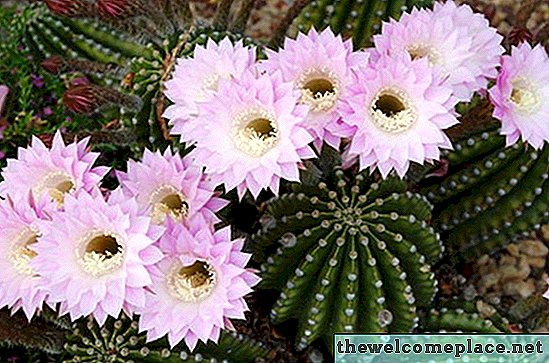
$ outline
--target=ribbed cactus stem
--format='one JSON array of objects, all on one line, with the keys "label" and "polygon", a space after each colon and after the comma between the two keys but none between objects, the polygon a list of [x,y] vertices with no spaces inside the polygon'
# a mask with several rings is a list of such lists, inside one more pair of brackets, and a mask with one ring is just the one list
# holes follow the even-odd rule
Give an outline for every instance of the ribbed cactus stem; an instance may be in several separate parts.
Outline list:
[{"label": "ribbed cactus stem", "polygon": [[547,188],[549,171],[549,149],[546,145],[542,150],[527,149],[521,143],[505,148],[505,139],[495,131],[486,131],[471,135],[455,142],[453,152],[443,151],[443,157],[448,161],[449,167],[448,173],[440,178],[431,178],[429,185],[422,191],[436,207],[438,228],[446,234],[445,239],[454,249],[455,258],[468,259],[498,249],[522,234],[538,228],[543,224],[549,222],[549,189]]},{"label": "ribbed cactus stem", "polygon": [[62,350],[63,340],[63,332],[55,326],[48,324],[41,319],[36,319],[29,323],[28,319],[20,312],[15,314],[11,314],[8,309],[0,310],[0,342],[6,344],[24,347],[28,349],[40,350],[51,353],[58,353]]},{"label": "ribbed cactus stem", "polygon": [[417,323],[416,307],[430,304],[437,286],[431,266],[441,256],[442,246],[437,234],[427,223],[430,218],[431,206],[422,195],[406,192],[406,183],[395,178],[376,183],[362,173],[349,180],[340,169],[329,182],[321,182],[316,186],[297,186],[294,193],[284,195],[268,203],[266,214],[262,219],[264,227],[255,238],[256,253],[262,264],[263,277],[262,288],[278,288],[281,292],[270,316],[276,322],[298,317],[297,349],[303,349],[319,337],[330,337],[333,332],[411,331]]}]

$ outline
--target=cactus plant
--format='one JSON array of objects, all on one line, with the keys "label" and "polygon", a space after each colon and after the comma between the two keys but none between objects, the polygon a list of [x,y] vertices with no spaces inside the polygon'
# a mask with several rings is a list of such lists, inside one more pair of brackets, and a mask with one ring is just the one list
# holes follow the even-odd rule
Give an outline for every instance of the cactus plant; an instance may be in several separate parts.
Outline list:
[{"label": "cactus plant", "polygon": [[360,48],[367,45],[371,42],[371,36],[380,29],[381,21],[386,21],[390,18],[397,19],[403,11],[408,11],[414,7],[426,7],[432,5],[432,1],[428,0],[313,0],[309,5],[304,8],[300,14],[294,21],[289,33],[294,35],[297,30],[306,31],[310,28],[322,29],[329,26],[335,33],[343,33],[351,35],[356,48]]},{"label": "cactus plant", "polygon": [[458,307],[449,308],[447,307],[441,307],[439,310],[434,308],[425,313],[421,321],[420,330],[426,332],[462,332],[481,333],[485,334],[506,332],[508,330],[501,321],[501,317],[497,316],[488,319],[480,317],[476,309],[472,308],[465,303],[461,302]]},{"label": "cactus plant", "polygon": [[34,350],[38,350],[50,353],[58,353],[61,351],[63,342],[63,332],[42,319],[37,319],[30,324],[22,313],[12,315],[8,310],[4,309],[0,311],[0,345],[18,346],[22,346],[28,349]]},{"label": "cactus plant", "polygon": [[[130,24],[122,17],[106,19],[102,16],[93,17],[98,10],[93,8],[87,18],[64,16],[52,13],[44,5],[35,5],[27,10],[29,19],[26,23],[25,43],[31,52],[40,58],[56,57],[61,66],[53,69],[63,71],[78,71],[89,75],[97,84],[107,88],[96,88],[94,94],[99,95],[83,110],[87,113],[95,111],[101,104],[100,99],[106,99],[108,104],[114,104],[120,106],[121,117],[128,126],[135,126],[141,138],[141,143],[155,143],[161,145],[170,138],[167,126],[161,115],[167,105],[163,93],[163,82],[169,79],[177,58],[191,55],[196,44],[204,45],[209,38],[218,41],[226,36],[234,40],[244,39],[245,45],[253,42],[239,34],[216,29],[212,26],[196,26],[187,18],[172,18],[172,22],[181,24],[172,24],[171,31],[156,25],[153,34],[132,34],[132,28],[119,28]],[[189,6],[186,2],[171,1],[164,11],[181,11]],[[133,102],[123,102],[129,97],[125,94],[132,95],[140,100],[140,107],[132,107]],[[83,111],[77,107],[72,110]]]},{"label": "cactus plant", "polygon": [[[319,337],[329,337],[335,332],[411,331],[417,324],[416,308],[428,305],[436,290],[436,282],[430,266],[441,256],[442,246],[438,236],[428,224],[431,214],[431,206],[423,196],[406,191],[406,183],[395,178],[375,183],[364,172],[349,180],[340,169],[328,183],[320,182],[316,187],[296,186],[294,192],[270,201],[263,219],[263,232],[255,236],[256,255],[263,260],[263,288],[274,288],[282,291],[272,311],[272,320],[279,322],[295,317],[299,319],[297,338],[299,347],[303,348]],[[271,251],[267,256],[262,251]]]},{"label": "cactus plant", "polygon": [[259,343],[238,333],[223,333],[218,346],[201,344],[196,352],[191,353],[180,347],[169,348],[168,344],[163,340],[146,343],[144,334],[138,332],[137,322],[131,320],[122,314],[117,320],[109,319],[105,325],[100,327],[92,319],[74,325],[68,332],[64,347],[67,353],[66,363],[83,361],[106,362],[168,362],[201,361],[205,359],[210,361],[237,362],[254,362],[256,358],[264,358],[268,356],[269,350]]},{"label": "cactus plant", "polygon": [[542,150],[536,151],[517,144],[506,149],[504,138],[488,128],[468,135],[455,141],[454,151],[446,152],[445,158],[449,166],[449,172],[442,178],[430,178],[430,184],[421,190],[434,205],[438,229],[443,233],[444,239],[460,257],[469,258],[482,255],[504,245],[523,233],[528,233],[549,221],[549,190],[548,186],[549,160],[549,149],[546,145]]}]

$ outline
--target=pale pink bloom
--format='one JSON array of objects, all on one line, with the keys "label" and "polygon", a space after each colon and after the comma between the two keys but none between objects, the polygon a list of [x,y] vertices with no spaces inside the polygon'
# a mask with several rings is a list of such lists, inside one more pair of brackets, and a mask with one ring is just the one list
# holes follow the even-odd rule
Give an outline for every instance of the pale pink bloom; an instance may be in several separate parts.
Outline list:
[{"label": "pale pink bloom", "polygon": [[197,45],[191,58],[179,58],[171,79],[165,83],[165,94],[174,104],[167,108],[163,116],[168,119],[173,127],[170,132],[175,135],[181,135],[184,139],[188,129],[204,126],[194,120],[198,113],[197,102],[203,101],[212,93],[216,91],[220,80],[238,77],[247,69],[255,64],[256,56],[256,49],[244,46],[242,40],[233,45],[229,38],[224,38],[218,44],[210,38],[205,47]]},{"label": "pale pink bloom", "polygon": [[212,226],[221,220],[214,214],[229,203],[217,197],[213,187],[207,180],[200,167],[191,165],[188,159],[182,159],[179,154],[174,154],[169,148],[162,154],[158,151],[154,153],[146,149],[144,153],[142,161],[128,161],[127,173],[116,172],[123,190],[128,197],[135,197],[136,201],[146,214],[151,216],[153,223],[163,224],[167,217],[186,223],[190,218],[197,216],[204,218],[206,222]]},{"label": "pale pink bloom", "polygon": [[38,255],[31,261],[31,265],[43,278],[45,287],[50,293],[51,302],[60,303],[60,314],[69,314],[73,320],[92,314],[99,324],[103,325],[108,316],[118,317],[123,308],[130,315],[135,308],[145,306],[145,287],[150,286],[152,282],[148,269],[164,257],[161,251],[153,245],[163,232],[159,227],[151,228],[150,218],[140,214],[138,206],[134,199],[126,199],[119,189],[111,194],[108,203],[98,192],[93,196],[83,191],[76,194],[66,196],[63,210],[56,211],[51,215],[52,219],[40,223],[41,239],[33,246]]},{"label": "pale pink bloom", "polygon": [[249,309],[244,298],[261,279],[253,272],[245,267],[252,255],[241,252],[244,241],[240,239],[232,240],[229,226],[214,232],[199,219],[190,224],[191,230],[180,224],[174,225],[170,220],[168,230],[160,240],[159,245],[166,257],[153,267],[151,292],[147,294],[145,307],[139,311],[139,331],[147,331],[147,340],[152,341],[167,335],[169,344],[173,347],[183,340],[192,351],[200,339],[205,343],[209,340],[217,342],[222,329],[234,329],[230,319],[245,319],[244,313]]},{"label": "pale pink bloom", "polygon": [[549,58],[544,48],[540,44],[533,48],[528,43],[523,43],[517,47],[513,47],[511,54],[503,56],[500,73],[496,81],[496,85],[489,90],[490,98],[495,107],[493,116],[502,122],[501,134],[505,135],[508,146],[514,144],[520,139],[537,149],[542,148],[545,142],[549,142]]},{"label": "pale pink bloom", "polygon": [[47,148],[41,140],[33,136],[31,146],[27,148],[19,148],[17,159],[8,159],[7,164],[1,174],[4,180],[0,184],[0,196],[5,197],[9,195],[14,199],[23,198],[32,192],[35,199],[39,200],[45,198],[55,201],[58,205],[62,206],[65,196],[81,190],[90,192],[97,187],[109,168],[105,167],[92,167],[100,154],[87,151],[88,138],[67,145],[66,146],[59,131],[54,136],[51,149]]},{"label": "pale pink bloom", "polygon": [[407,171],[412,160],[423,165],[424,161],[439,160],[441,147],[449,149],[453,146],[443,130],[458,123],[453,110],[456,101],[451,96],[451,89],[443,83],[439,73],[429,67],[427,58],[413,61],[405,52],[398,56],[391,57],[384,55],[375,63],[357,71],[355,80],[347,90],[349,94],[346,108],[342,113],[342,119],[357,130],[344,155],[346,164],[358,157],[361,170],[368,167],[379,169],[383,177],[387,176],[391,170],[395,169],[399,176],[403,177]]},{"label": "pale pink bloom", "polygon": [[501,45],[502,36],[497,33],[496,29],[489,26],[489,22],[480,14],[475,14],[468,5],[457,6],[452,0],[444,3],[436,2],[433,10],[427,9],[413,9],[411,13],[404,13],[398,22],[394,20],[383,23],[381,34],[374,36],[374,42],[378,52],[392,55],[401,52],[408,52],[414,59],[421,58],[428,59],[430,65],[440,71],[445,78],[447,85],[451,87],[454,95],[459,101],[469,101],[475,92],[486,89],[489,79],[495,78],[497,74],[496,68],[499,64],[499,58],[504,49]]},{"label": "pale pink bloom", "polygon": [[197,165],[206,167],[206,173],[216,185],[224,184],[226,192],[236,188],[241,199],[248,189],[256,199],[262,189],[270,188],[274,194],[278,194],[280,179],[299,182],[299,172],[298,167],[302,159],[316,156],[308,144],[314,140],[302,124],[308,112],[307,106],[298,104],[298,94],[291,83],[283,82],[280,73],[258,75],[251,70],[245,72],[237,79],[220,81],[218,92],[210,95],[208,99],[200,103],[200,112],[197,120],[201,126],[188,133],[187,138],[196,142],[196,147],[189,155]]},{"label": "pale pink bloom", "polygon": [[40,276],[30,264],[31,260],[37,255],[34,247],[41,234],[38,220],[43,219],[48,219],[52,208],[52,203],[36,203],[31,197],[12,201],[12,199],[0,200],[0,264],[0,308],[7,306],[14,312],[21,308],[30,321],[37,311],[41,310],[47,296],[47,290],[43,288]]},{"label": "pale pink bloom", "polygon": [[292,82],[294,86],[300,93],[300,102],[309,106],[310,111],[304,122],[307,129],[315,138],[314,144],[317,150],[321,148],[323,141],[338,150],[341,138],[352,136],[352,130],[341,120],[338,111],[344,98],[343,89],[352,81],[351,70],[354,65],[368,63],[368,55],[363,52],[352,52],[352,40],[343,41],[340,35],[337,36],[328,28],[320,33],[312,28],[307,34],[299,33],[296,39],[286,38],[283,49],[277,51],[267,50],[268,59],[260,64],[260,68],[270,73],[280,71],[285,81]]}]

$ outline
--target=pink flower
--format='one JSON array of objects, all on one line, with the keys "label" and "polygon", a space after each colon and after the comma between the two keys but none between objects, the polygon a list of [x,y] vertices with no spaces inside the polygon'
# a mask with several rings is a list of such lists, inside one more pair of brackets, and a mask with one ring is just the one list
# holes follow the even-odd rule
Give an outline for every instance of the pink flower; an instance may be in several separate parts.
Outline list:
[{"label": "pink flower", "polygon": [[175,104],[167,108],[163,116],[167,118],[173,126],[171,133],[175,135],[180,135],[185,139],[187,127],[191,129],[203,126],[194,120],[198,112],[197,102],[205,100],[212,92],[216,91],[220,80],[238,77],[247,69],[254,65],[256,58],[256,48],[245,47],[241,41],[233,45],[229,38],[224,38],[217,44],[212,39],[208,40],[206,47],[196,46],[192,58],[182,58],[178,60],[171,80],[165,83],[166,89],[165,94]]},{"label": "pink flower", "polygon": [[536,149],[542,148],[545,142],[549,142],[549,58],[543,47],[539,45],[533,48],[528,43],[522,43],[517,47],[513,47],[511,54],[503,56],[501,70],[494,87],[489,90],[490,98],[495,107],[493,116],[501,121],[502,125],[501,134],[506,135],[507,145],[511,145],[517,142],[519,138]]},{"label": "pink flower", "polygon": [[60,132],[57,132],[54,137],[51,149],[47,148],[41,140],[33,136],[31,146],[27,148],[19,148],[17,159],[8,159],[7,165],[1,174],[4,179],[0,184],[0,196],[10,196],[14,199],[25,198],[31,191],[37,200],[45,197],[56,202],[61,206],[66,195],[82,190],[89,192],[96,188],[103,177],[110,168],[104,167],[92,167],[99,154],[87,151],[88,138],[65,146]]},{"label": "pink flower", "polygon": [[444,75],[447,85],[451,87],[454,95],[459,101],[469,101],[475,92],[486,88],[490,78],[494,78],[497,74],[496,68],[499,64],[499,58],[505,49],[500,45],[502,38],[482,15],[473,13],[472,9],[467,5],[457,6],[452,0],[444,3],[436,2],[433,10],[425,9],[420,10],[415,9],[410,13],[403,14],[400,20],[383,23],[381,34],[374,36],[375,48],[381,53],[394,54],[407,51],[414,59],[421,58],[427,58],[431,66],[437,69]]},{"label": "pink flower", "polygon": [[307,106],[298,104],[298,95],[293,88],[293,84],[283,82],[279,73],[257,75],[250,70],[243,73],[239,79],[220,81],[218,91],[199,104],[200,111],[196,121],[200,126],[185,135],[187,139],[196,142],[196,147],[189,155],[197,165],[206,166],[206,172],[216,185],[224,184],[226,191],[236,188],[241,199],[248,188],[256,199],[263,188],[269,188],[277,195],[281,178],[293,181],[299,181],[298,166],[302,158],[310,158],[316,156],[308,145],[313,139],[303,126],[303,121],[307,114]]},{"label": "pink flower", "polygon": [[37,311],[41,309],[47,295],[47,290],[43,288],[41,277],[30,264],[37,254],[34,248],[41,234],[41,230],[38,221],[42,219],[49,219],[48,215],[51,211],[51,204],[37,204],[30,198],[13,201],[9,198],[0,202],[0,271],[0,307],[9,307],[14,312],[21,308],[30,321]]},{"label": "pink flower", "polygon": [[123,308],[129,313],[145,304],[145,287],[151,285],[152,281],[148,268],[163,258],[161,251],[152,244],[160,237],[164,230],[157,228],[151,228],[149,218],[139,214],[137,204],[134,199],[126,199],[119,189],[112,193],[107,203],[99,192],[92,196],[84,191],[65,197],[64,211],[56,211],[51,215],[52,219],[40,223],[40,230],[43,234],[38,243],[34,246],[37,256],[31,261],[31,265],[44,279],[45,288],[49,290],[52,302],[60,302],[60,314],[69,313],[72,320],[92,314],[99,324],[103,325],[108,315],[117,318]]},{"label": "pink flower", "polygon": [[159,151],[155,153],[145,150],[142,162],[128,161],[128,173],[117,172],[123,190],[128,197],[135,197],[138,204],[152,219],[153,223],[163,224],[168,216],[173,219],[185,223],[194,216],[199,216],[212,226],[220,221],[215,213],[226,206],[228,202],[215,196],[214,189],[206,179],[200,167],[190,165],[189,161],[185,159],[167,149],[162,155]]},{"label": "pink flower", "polygon": [[384,55],[374,64],[368,67],[362,67],[357,71],[355,80],[348,88],[347,108],[342,112],[343,119],[351,126],[356,127],[356,132],[344,156],[348,162],[358,156],[361,170],[369,167],[378,168],[384,178],[394,169],[402,178],[408,169],[410,160],[422,164],[427,160],[438,160],[440,156],[440,148],[451,148],[451,142],[442,130],[458,123],[453,111],[455,103],[451,97],[451,89],[443,83],[439,73],[430,68],[427,58],[414,61],[406,54],[401,52],[400,56],[391,57]]},{"label": "pink flower", "polygon": [[280,70],[282,74],[284,81],[291,82],[300,93],[300,102],[309,106],[310,111],[304,122],[307,129],[315,138],[315,146],[319,151],[323,141],[334,148],[338,149],[342,137],[350,137],[353,131],[345,123],[341,122],[338,110],[342,105],[343,89],[352,81],[351,72],[352,66],[361,63],[366,64],[369,60],[365,52],[352,52],[352,41],[350,40],[344,42],[340,36],[335,36],[329,28],[318,34],[315,29],[311,29],[307,35],[300,33],[295,40],[286,37],[283,49],[278,52],[267,50],[268,60],[261,63],[261,68],[271,73]]},{"label": "pink flower", "polygon": [[260,280],[252,271],[244,268],[252,255],[241,252],[243,239],[231,240],[230,226],[213,233],[209,227],[199,220],[190,224],[193,227],[189,230],[180,224],[173,225],[170,221],[168,231],[160,240],[159,245],[166,257],[153,267],[151,293],[147,293],[145,307],[139,311],[139,331],[147,331],[147,341],[155,340],[167,334],[169,342],[172,347],[183,340],[192,351],[199,340],[206,342],[210,340],[217,342],[222,329],[234,329],[230,319],[245,319],[244,313],[248,308],[244,298]]}]

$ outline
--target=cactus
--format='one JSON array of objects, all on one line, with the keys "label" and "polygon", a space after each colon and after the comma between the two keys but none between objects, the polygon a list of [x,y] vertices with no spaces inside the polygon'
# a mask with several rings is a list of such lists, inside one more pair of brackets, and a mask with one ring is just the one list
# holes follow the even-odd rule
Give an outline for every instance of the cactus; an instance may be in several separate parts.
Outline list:
[{"label": "cactus", "polygon": [[497,249],[522,234],[526,234],[543,224],[549,222],[549,189],[548,185],[549,161],[549,149],[546,145],[542,150],[537,151],[519,144],[506,148],[504,137],[499,135],[497,130],[477,132],[457,140],[454,144],[454,151],[444,153],[449,165],[449,172],[441,179],[432,177],[431,184],[420,189],[435,206],[435,213],[438,228],[444,234],[443,238],[459,258],[472,258]]},{"label": "cactus", "polygon": [[508,321],[497,313],[488,318],[481,317],[474,303],[457,299],[453,300],[439,302],[436,306],[428,311],[422,312],[420,322],[419,331],[426,332],[475,332],[487,334],[492,333],[508,332]]},{"label": "cactus", "polygon": [[[86,93],[98,95],[84,107],[68,107],[73,110],[88,113],[98,110],[99,106],[106,104],[122,106],[120,116],[127,127],[135,127],[142,142],[160,146],[170,139],[168,127],[161,116],[167,105],[163,92],[163,83],[169,79],[177,58],[191,56],[195,46],[199,44],[204,45],[208,39],[220,40],[227,35],[233,41],[244,39],[245,44],[252,44],[252,40],[239,34],[221,30],[217,30],[210,26],[195,26],[189,23],[189,19],[175,18],[174,22],[181,22],[180,33],[174,32],[170,33],[161,28],[155,30],[157,35],[137,35],[117,29],[116,25],[127,24],[120,19],[104,22],[104,17],[92,18],[79,18],[60,16],[52,13],[44,5],[34,5],[27,10],[29,19],[26,23],[26,44],[31,52],[37,56],[46,59],[45,67],[57,71],[75,71],[87,74],[99,86],[112,88],[115,90],[96,88]],[[128,94],[139,99],[139,107],[132,107],[136,102],[128,102]],[[49,57],[53,57],[57,62],[53,63]]]},{"label": "cactus", "polygon": [[289,32],[292,36],[297,30],[306,31],[312,27],[319,29],[329,27],[336,33],[342,33],[352,35],[354,46],[360,48],[368,45],[371,41],[372,34],[378,32],[382,21],[387,21],[389,18],[398,19],[403,11],[407,11],[414,7],[424,7],[432,5],[433,1],[427,0],[314,0],[302,10],[301,14],[296,18]]},{"label": "cactus", "polygon": [[39,350],[50,353],[58,353],[62,350],[63,338],[63,332],[56,327],[48,323],[42,319],[36,319],[29,323],[26,317],[20,312],[12,316],[8,310],[4,309],[0,311],[0,345],[19,346],[32,350]]},{"label": "cactus", "polygon": [[68,363],[73,362],[91,361],[96,362],[179,362],[207,361],[214,362],[254,362],[256,358],[264,358],[268,356],[269,351],[260,343],[237,333],[223,333],[217,346],[213,344],[201,344],[196,352],[191,353],[184,349],[180,345],[171,349],[164,339],[147,343],[145,333],[138,333],[138,322],[131,320],[122,314],[118,319],[109,319],[103,327],[99,327],[96,322],[90,319],[74,325],[67,335],[65,346],[68,357],[64,362]]},{"label": "cactus", "polygon": [[[428,305],[436,290],[436,282],[430,266],[441,256],[442,246],[437,234],[427,224],[431,215],[431,206],[422,195],[406,192],[406,183],[394,178],[377,183],[372,181],[363,172],[350,181],[340,169],[329,183],[321,182],[316,186],[296,186],[294,192],[270,201],[262,220],[264,230],[255,236],[256,257],[265,261],[262,265],[263,277],[262,287],[282,290],[271,315],[275,323],[295,317],[299,319],[297,338],[299,348],[303,348],[319,337],[331,337],[333,332],[404,332],[412,330],[417,324],[416,308]],[[273,253],[266,256],[265,251]]]}]

